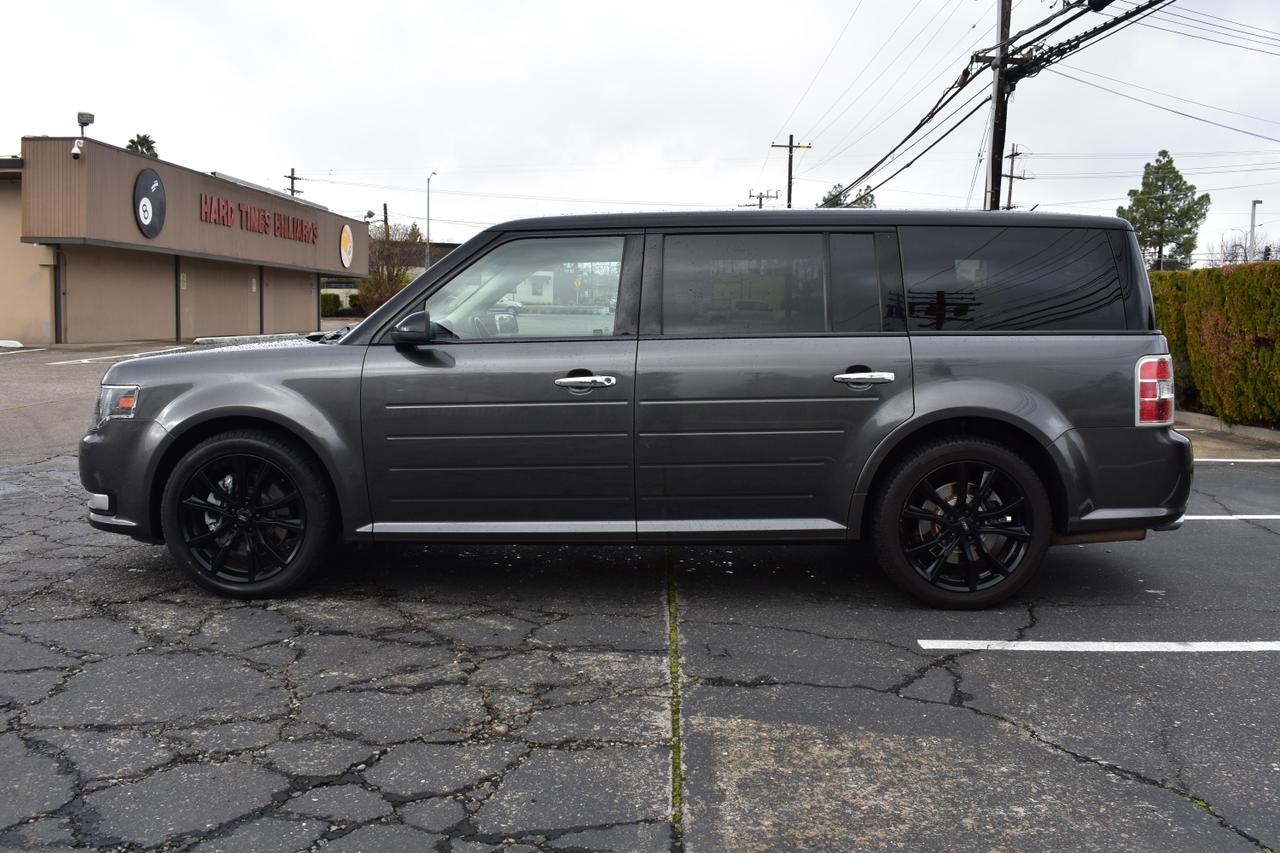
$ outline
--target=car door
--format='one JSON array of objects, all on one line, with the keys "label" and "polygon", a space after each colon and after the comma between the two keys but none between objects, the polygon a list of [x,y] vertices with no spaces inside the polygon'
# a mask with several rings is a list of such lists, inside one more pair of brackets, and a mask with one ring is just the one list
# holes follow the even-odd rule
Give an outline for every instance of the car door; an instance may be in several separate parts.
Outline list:
[{"label": "car door", "polygon": [[409,347],[377,342],[368,348],[362,383],[363,436],[374,532],[380,538],[521,540],[538,539],[632,541],[635,535],[633,414],[636,327],[642,236],[615,234],[523,236],[503,240],[424,296],[434,338],[427,344]]},{"label": "car door", "polygon": [[844,538],[848,524],[855,479],[878,442],[913,413],[911,353],[902,318],[900,269],[894,233],[668,233],[647,239],[637,382],[637,506],[639,539]]}]

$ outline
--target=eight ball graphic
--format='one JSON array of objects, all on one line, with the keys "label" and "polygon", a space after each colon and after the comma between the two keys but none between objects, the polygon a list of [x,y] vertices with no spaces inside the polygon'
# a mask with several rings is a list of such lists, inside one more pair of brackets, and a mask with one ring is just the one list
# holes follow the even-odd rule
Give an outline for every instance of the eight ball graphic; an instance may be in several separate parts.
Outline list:
[{"label": "eight ball graphic", "polygon": [[165,222],[166,206],[165,190],[159,176],[153,169],[148,168],[140,171],[135,181],[133,196],[133,205],[135,220],[142,234],[149,239],[159,235]]}]

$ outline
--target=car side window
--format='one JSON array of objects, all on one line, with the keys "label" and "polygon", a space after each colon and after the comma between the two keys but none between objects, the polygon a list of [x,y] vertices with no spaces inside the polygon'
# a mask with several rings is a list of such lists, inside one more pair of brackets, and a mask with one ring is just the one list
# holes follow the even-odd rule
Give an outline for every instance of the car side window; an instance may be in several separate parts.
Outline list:
[{"label": "car side window", "polygon": [[664,240],[662,286],[662,330],[665,335],[720,337],[740,335],[788,335],[826,332],[822,259],[822,237],[818,234],[711,234],[681,235],[667,234]]},{"label": "car side window", "polygon": [[625,237],[618,236],[519,239],[503,243],[471,264],[425,300],[437,336],[446,340],[486,340],[520,338],[605,337],[614,336]]},{"label": "car side window", "polygon": [[1092,229],[1018,227],[906,227],[899,229],[904,263],[909,328],[914,331],[1011,331],[1034,330],[1084,331],[1126,330],[1122,287],[1116,263],[1105,231]]},{"label": "car side window", "polygon": [[877,262],[874,236],[870,234],[832,234],[830,238],[831,266],[831,310],[833,331],[840,333],[878,332],[882,330],[881,290]]}]

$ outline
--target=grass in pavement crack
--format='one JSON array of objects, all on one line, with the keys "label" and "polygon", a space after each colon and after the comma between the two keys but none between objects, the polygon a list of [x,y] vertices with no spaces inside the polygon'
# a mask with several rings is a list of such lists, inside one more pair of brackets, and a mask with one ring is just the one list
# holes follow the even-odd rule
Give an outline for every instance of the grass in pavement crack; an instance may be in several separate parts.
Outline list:
[{"label": "grass in pavement crack", "polygon": [[669,626],[669,669],[671,684],[672,779],[672,821],[678,844],[683,832],[682,748],[681,735],[681,696],[680,663],[678,636],[678,604],[672,558],[672,550],[669,546],[666,550],[666,569],[667,603]]}]

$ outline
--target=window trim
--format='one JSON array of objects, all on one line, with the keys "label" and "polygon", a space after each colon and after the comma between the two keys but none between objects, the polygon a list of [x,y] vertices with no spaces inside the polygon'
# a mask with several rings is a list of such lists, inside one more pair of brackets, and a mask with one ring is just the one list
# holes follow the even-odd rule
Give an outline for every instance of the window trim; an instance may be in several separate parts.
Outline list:
[{"label": "window trim", "polygon": [[618,301],[615,312],[614,333],[610,335],[546,336],[518,336],[486,339],[434,340],[419,346],[424,347],[507,343],[635,340],[638,335],[638,312],[644,251],[643,231],[632,229],[593,229],[581,231],[506,232],[444,276],[423,286],[407,300],[406,304],[378,331],[369,346],[392,346],[391,333],[395,326],[408,315],[422,309],[428,299],[494,251],[511,242],[529,240],[604,237],[620,237],[624,239],[619,280]]}]

